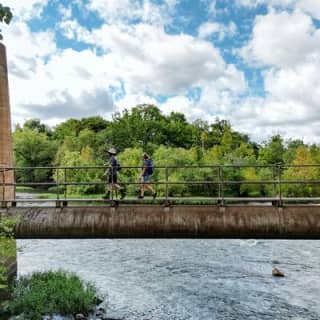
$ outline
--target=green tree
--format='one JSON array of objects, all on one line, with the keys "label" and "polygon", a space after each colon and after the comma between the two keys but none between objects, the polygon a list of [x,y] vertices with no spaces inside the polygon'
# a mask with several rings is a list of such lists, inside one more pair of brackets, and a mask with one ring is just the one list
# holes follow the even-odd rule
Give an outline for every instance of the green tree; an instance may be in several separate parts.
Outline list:
[{"label": "green tree", "polygon": [[[13,135],[14,148],[15,166],[20,167],[47,167],[52,165],[56,153],[57,147],[56,143],[49,140],[48,136],[44,133],[41,133],[36,130],[24,129],[15,131]],[[27,169],[25,170],[19,170],[16,172],[18,181],[25,182],[42,182],[49,181],[52,173],[50,169]]]},{"label": "green tree", "polygon": [[283,141],[283,138],[279,135],[274,135],[259,151],[259,160],[261,163],[270,164],[280,164],[284,163],[284,153],[285,149]]},{"label": "green tree", "polygon": [[[67,194],[82,194],[103,193],[104,187],[98,183],[102,182],[102,178],[104,170],[99,168],[86,168],[82,169],[76,168],[68,168],[66,169],[58,169],[53,172],[53,177],[56,182],[62,182],[66,181],[70,183],[84,183],[88,182],[92,183],[97,182],[97,184],[89,185],[72,185],[72,184],[67,187]],[[65,167],[74,167],[89,166],[93,166],[97,165],[95,159],[92,149],[88,145],[80,151],[65,151],[61,160],[60,166]]]},{"label": "green tree", "polygon": [[[294,167],[290,167],[284,172],[283,177],[284,180],[298,180],[302,181],[307,180],[316,180],[319,176],[319,169],[315,167],[304,166],[300,167],[296,167],[292,166]],[[283,188],[284,192],[289,196],[297,196],[295,197],[304,196],[314,196],[314,191],[319,188],[312,184],[301,184],[297,185],[293,184],[286,184]],[[307,147],[303,146],[299,146],[296,150],[295,157],[291,164],[296,165],[314,164],[311,152]]]},{"label": "green tree", "polygon": [[40,119],[30,119],[26,121],[25,121],[23,125],[23,129],[36,130],[40,133],[46,133],[47,135],[51,135],[50,129],[44,124],[41,123]]},{"label": "green tree", "polygon": [[[0,5],[0,21],[3,23],[7,23],[5,24],[9,25],[12,19],[13,15],[10,8],[1,4]],[[3,38],[3,37],[0,31],[0,40],[4,39]]]}]

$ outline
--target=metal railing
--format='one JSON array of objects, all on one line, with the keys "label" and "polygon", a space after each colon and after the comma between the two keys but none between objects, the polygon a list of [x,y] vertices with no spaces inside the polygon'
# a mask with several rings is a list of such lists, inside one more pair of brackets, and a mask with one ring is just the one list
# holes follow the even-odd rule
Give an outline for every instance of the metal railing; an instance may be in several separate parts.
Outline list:
[{"label": "metal railing", "polygon": [[[180,203],[185,204],[196,201],[208,204],[225,205],[229,203],[266,202],[281,206],[286,202],[313,203],[320,201],[320,164],[288,165],[242,164],[228,165],[192,165],[170,166],[155,166],[150,184],[158,188],[158,194],[153,203],[168,205],[174,203]],[[50,167],[0,167],[0,187],[1,207],[26,202],[39,203],[53,203],[57,207],[66,206],[70,203],[100,203],[114,205],[121,203],[144,203],[151,202],[149,198],[141,199],[127,198],[119,201],[114,182],[108,183],[108,175],[103,178],[103,173],[109,167],[103,166],[87,166],[59,167],[54,166]],[[16,196],[12,199],[5,199],[6,188],[33,187],[45,189],[55,187],[55,196],[33,199],[25,198]],[[142,167],[132,166],[123,166],[121,172],[118,173],[119,183],[122,187],[138,188],[141,183],[138,178]],[[96,198],[74,198],[70,189],[77,187],[90,187],[102,190],[110,186],[110,199]],[[6,171],[14,171],[15,182],[6,181]],[[252,191],[245,189],[252,185],[260,187],[258,195],[252,196]],[[49,177],[47,181],[35,177],[35,173],[46,172]],[[309,186],[309,189],[298,190],[290,189],[289,185],[304,186]],[[247,175],[242,171],[252,169],[254,178],[243,178]],[[88,176],[92,170],[96,170],[94,175],[83,181],[83,176]],[[75,174],[80,171],[87,172],[80,178]],[[188,173],[181,174],[180,170],[184,170]],[[293,178],[288,179],[288,171]],[[190,177],[198,176],[198,179],[190,179]],[[30,176],[30,180],[26,180],[26,175]],[[262,175],[263,179],[255,178]]]}]

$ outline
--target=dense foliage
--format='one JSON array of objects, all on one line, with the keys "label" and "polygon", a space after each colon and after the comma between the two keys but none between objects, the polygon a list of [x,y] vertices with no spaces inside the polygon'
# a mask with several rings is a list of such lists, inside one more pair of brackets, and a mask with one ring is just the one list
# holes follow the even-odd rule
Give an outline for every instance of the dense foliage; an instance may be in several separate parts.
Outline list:
[{"label": "dense foliage", "polygon": [[[3,6],[0,2],[0,21],[3,23],[9,24],[11,22],[13,15],[10,8],[6,6]],[[4,39],[3,38],[3,37],[0,31],[0,40]]]},{"label": "dense foliage", "polygon": [[42,319],[42,316],[56,314],[69,315],[79,313],[87,314],[90,309],[98,303],[97,290],[93,285],[83,282],[80,278],[73,274],[69,274],[62,271],[50,271],[41,273],[35,273],[31,276],[21,277],[16,281],[9,304],[9,309],[13,315],[23,314],[25,319],[36,320]]},{"label": "dense foliage", "polygon": [[[141,166],[141,155],[143,151],[150,154],[156,166],[167,165],[257,164],[293,164],[320,163],[320,148],[316,145],[308,145],[300,140],[284,141],[280,135],[275,135],[260,145],[250,140],[248,136],[233,130],[228,121],[218,119],[210,124],[201,119],[189,124],[183,114],[174,112],[165,116],[155,105],[140,105],[132,109],[114,114],[111,122],[99,117],[90,117],[79,120],[71,118],[52,129],[42,124],[36,119],[27,120],[22,127],[17,126],[14,133],[14,143],[15,165],[23,167],[42,166],[69,166],[102,165],[107,162],[106,151],[113,146],[119,151],[118,158],[123,166]],[[243,168],[225,169],[222,173],[212,168],[203,168],[199,169],[169,169],[169,181],[195,180],[202,181],[214,181],[221,174],[225,180],[269,180],[278,177],[279,173],[269,168]],[[17,171],[17,181],[32,181],[36,182],[53,181],[73,181],[77,182],[96,181],[103,181],[103,169],[79,170],[28,170]],[[261,186],[251,184],[226,185],[224,191],[230,195],[270,195],[278,192],[274,185],[268,184]],[[170,186],[170,195],[217,195],[218,187],[210,184],[187,186],[179,184]],[[320,173],[317,168],[289,168],[280,172],[282,178],[287,180],[319,178]],[[320,191],[315,185],[298,186],[293,184],[284,186],[283,193],[290,195],[318,195]],[[104,190],[102,185],[90,186],[81,185],[69,187],[68,192],[75,193],[98,193]],[[137,182],[139,178],[139,169],[123,169],[119,175],[122,182]],[[165,170],[157,169],[152,177],[154,181],[166,179]],[[138,186],[130,186],[127,191],[133,193]],[[159,195],[164,191],[164,186],[158,186]]]},{"label": "dense foliage", "polygon": [[0,289],[6,288],[7,284],[7,271],[6,261],[11,258],[15,257],[16,248],[15,245],[15,241],[13,237],[13,229],[17,219],[9,218],[2,213],[1,213],[0,224]]}]

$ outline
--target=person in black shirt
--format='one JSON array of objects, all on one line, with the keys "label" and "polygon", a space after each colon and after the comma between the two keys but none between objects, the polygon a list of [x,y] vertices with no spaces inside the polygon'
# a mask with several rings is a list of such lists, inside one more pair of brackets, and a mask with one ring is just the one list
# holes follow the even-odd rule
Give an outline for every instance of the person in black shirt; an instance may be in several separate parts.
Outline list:
[{"label": "person in black shirt", "polygon": [[121,167],[116,158],[116,151],[113,147],[107,151],[107,152],[109,156],[109,160],[108,167],[103,175],[108,177],[108,183],[109,183],[107,192],[105,196],[102,198],[106,199],[110,199],[110,194],[112,190],[119,190],[119,191],[121,195],[120,199],[123,200],[126,194],[124,188],[121,187],[118,183],[118,176],[117,174]]}]

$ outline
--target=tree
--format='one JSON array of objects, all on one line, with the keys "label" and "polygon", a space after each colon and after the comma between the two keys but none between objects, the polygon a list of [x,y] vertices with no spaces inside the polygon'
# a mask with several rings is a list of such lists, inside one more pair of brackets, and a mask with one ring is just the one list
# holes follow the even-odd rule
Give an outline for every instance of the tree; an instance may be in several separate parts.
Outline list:
[{"label": "tree", "polygon": [[[82,169],[76,168],[71,168],[66,170],[64,169],[58,169],[53,172],[53,177],[56,182],[63,182],[65,181],[77,183],[94,182],[98,182],[98,184],[86,185],[69,185],[67,188],[67,192],[70,194],[89,194],[103,192],[103,187],[100,183],[103,175],[103,169],[97,168],[86,168]],[[94,157],[93,150],[89,146],[85,146],[81,151],[65,151],[61,160],[60,166],[65,167],[91,166],[95,166],[96,162]]]},{"label": "tree", "polygon": [[[1,4],[0,5],[0,21],[3,23],[7,23],[5,24],[9,25],[12,19],[13,15],[10,8]],[[3,37],[0,30],[0,41],[1,39],[2,41]]]},{"label": "tree", "polygon": [[[315,180],[319,175],[319,169],[315,167],[301,166],[303,167],[290,167],[284,172],[283,177],[284,180],[301,180],[299,181],[308,180]],[[315,190],[316,185],[310,184],[302,184],[296,185],[292,184],[284,185],[284,192],[289,196],[313,196]],[[312,164],[313,162],[312,156],[310,151],[308,147],[303,146],[299,146],[296,150],[295,157],[292,163],[294,165],[299,165]]]},{"label": "tree", "polygon": [[[39,166],[47,167],[52,165],[57,149],[56,143],[49,140],[47,135],[45,133],[41,133],[37,130],[23,129],[14,132],[13,137],[14,146],[15,166],[20,167],[41,167]],[[48,182],[51,178],[51,169],[29,169],[27,170],[19,170],[16,172],[18,181],[25,182]]]},{"label": "tree", "polygon": [[40,133],[45,133],[49,136],[51,135],[51,131],[50,130],[46,125],[41,123],[40,119],[30,119],[26,121],[25,122],[23,125],[23,129],[36,130]]},{"label": "tree", "polygon": [[280,164],[284,163],[284,152],[285,150],[283,142],[283,138],[278,134],[279,135],[272,136],[270,140],[259,150],[259,161],[266,164]]}]

